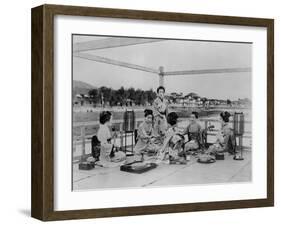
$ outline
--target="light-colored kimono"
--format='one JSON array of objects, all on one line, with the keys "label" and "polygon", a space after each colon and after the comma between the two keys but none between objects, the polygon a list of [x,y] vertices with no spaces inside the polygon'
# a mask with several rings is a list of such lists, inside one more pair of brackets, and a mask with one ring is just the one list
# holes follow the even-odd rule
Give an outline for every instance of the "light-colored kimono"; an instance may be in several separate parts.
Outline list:
[{"label": "light-colored kimono", "polygon": [[172,156],[173,158],[177,158],[182,150],[179,149],[181,149],[176,143],[180,141],[180,137],[176,134],[180,134],[180,129],[175,126],[171,127],[166,131],[164,142],[162,146],[158,151],[156,162],[159,163],[165,159],[166,157],[166,155]]},{"label": "light-colored kimono", "polygon": [[221,131],[220,129],[216,136],[216,140],[215,144],[211,145],[208,150],[208,152],[221,152],[230,151],[229,148],[229,140],[233,135],[233,133],[229,124],[228,123],[224,123],[222,126]]},{"label": "light-colored kimono", "polygon": [[100,124],[100,125],[99,129],[97,133],[97,137],[101,144],[100,158],[100,162],[103,166],[108,167],[112,167],[117,165],[119,164],[113,164],[116,163],[122,162],[124,161],[126,157],[125,153],[120,151],[114,153],[114,157],[110,157],[110,155],[113,145],[111,142],[112,135],[107,125]]},{"label": "light-colored kimono", "polygon": [[162,98],[158,97],[154,100],[153,104],[154,120],[154,127],[155,133],[157,133],[159,135],[164,135],[166,132],[168,125],[167,126],[166,116],[168,112],[168,105],[169,103],[167,99],[166,98],[160,99]]},{"label": "light-colored kimono", "polygon": [[153,128],[152,124],[149,124],[144,121],[144,122],[141,123],[138,129],[138,134],[137,139],[138,139],[136,144],[134,148],[134,153],[135,155],[139,155],[145,152],[146,151],[155,151],[160,147],[158,146],[152,142],[151,137],[153,134]]}]

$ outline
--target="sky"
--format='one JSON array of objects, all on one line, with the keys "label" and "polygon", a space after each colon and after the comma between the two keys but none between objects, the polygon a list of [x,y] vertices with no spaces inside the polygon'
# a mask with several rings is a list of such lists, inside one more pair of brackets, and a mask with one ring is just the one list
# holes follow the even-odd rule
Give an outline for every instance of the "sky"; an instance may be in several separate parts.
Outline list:
[{"label": "sky", "polygon": [[[204,69],[232,68],[241,67],[251,67],[252,61],[252,44],[248,43],[215,42],[194,40],[162,40],[158,42],[118,47],[88,51],[83,52],[120,61],[126,62],[156,69],[163,65],[165,71],[174,71]],[[196,93],[203,97],[212,98],[237,100],[239,98],[251,98],[252,88],[252,83],[251,72],[245,72],[241,73],[225,73],[215,74],[191,75],[165,76],[165,87],[167,93],[176,92],[181,92],[185,94],[192,92]],[[151,89],[156,90],[159,85],[159,75],[128,68],[73,57],[73,79],[82,81],[90,84],[96,87],[105,86],[117,89],[121,87],[128,88],[132,87],[146,90]],[[85,36],[73,35],[73,43],[75,43],[106,38],[109,37]]]}]

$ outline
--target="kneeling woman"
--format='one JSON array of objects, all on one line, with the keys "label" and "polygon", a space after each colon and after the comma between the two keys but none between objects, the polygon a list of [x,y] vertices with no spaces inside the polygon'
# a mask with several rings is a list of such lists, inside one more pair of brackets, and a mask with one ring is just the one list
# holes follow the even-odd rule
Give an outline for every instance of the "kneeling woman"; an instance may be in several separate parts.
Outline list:
[{"label": "kneeling woman", "polygon": [[229,119],[231,115],[230,113],[226,111],[227,112],[221,112],[220,115],[221,125],[221,129],[218,133],[216,137],[216,141],[215,144],[211,145],[208,150],[209,153],[224,152],[228,152],[232,154],[234,154],[235,150],[235,138],[233,134],[233,132],[229,124]]},{"label": "kneeling woman", "polygon": [[198,119],[199,115],[198,112],[192,112],[191,116],[190,123],[187,127],[184,133],[188,135],[188,142],[185,143],[185,151],[188,152],[193,150],[194,151],[198,149],[201,141],[201,132],[202,132],[200,124],[198,123]]},{"label": "kneeling woman", "polygon": [[97,133],[98,140],[100,141],[101,145],[100,159],[100,163],[104,166],[108,166],[108,167],[117,165],[113,163],[116,163],[122,162],[124,161],[126,157],[125,153],[121,151],[115,152],[113,152],[114,148],[114,144],[112,144],[112,139],[114,138],[111,134],[110,130],[112,114],[108,111],[102,111],[100,115],[100,120],[99,118],[100,124],[99,129]]},{"label": "kneeling woman", "polygon": [[184,145],[184,137],[181,133],[181,131],[178,127],[177,125],[178,115],[174,112],[172,112],[168,114],[167,118],[167,122],[169,127],[167,131],[166,130],[165,139],[163,145],[159,151],[158,150],[158,155],[156,160],[157,164],[164,160],[167,154],[168,154],[169,158],[169,164],[178,164],[176,163],[183,164],[187,164],[186,157],[183,147]]},{"label": "kneeling woman", "polygon": [[145,119],[144,120],[140,125],[138,129],[137,138],[137,142],[134,148],[134,153],[136,158],[138,158],[138,160],[143,160],[143,154],[146,152],[156,152],[159,147],[159,146],[154,143],[153,140],[154,136],[153,135],[153,111],[149,109],[145,109],[144,112]]}]

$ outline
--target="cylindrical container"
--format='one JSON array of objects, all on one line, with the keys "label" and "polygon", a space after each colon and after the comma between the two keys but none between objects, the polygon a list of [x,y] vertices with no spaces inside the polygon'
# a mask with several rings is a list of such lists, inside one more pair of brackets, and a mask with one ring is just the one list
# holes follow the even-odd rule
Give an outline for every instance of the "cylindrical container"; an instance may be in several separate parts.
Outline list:
[{"label": "cylindrical container", "polygon": [[242,136],[244,132],[244,115],[242,111],[241,113],[235,112],[234,115],[233,124],[234,134],[237,136]]},{"label": "cylindrical container", "polygon": [[131,111],[127,111],[127,110],[124,112],[123,131],[127,132],[128,131],[134,131],[135,129],[135,114],[133,110]]}]

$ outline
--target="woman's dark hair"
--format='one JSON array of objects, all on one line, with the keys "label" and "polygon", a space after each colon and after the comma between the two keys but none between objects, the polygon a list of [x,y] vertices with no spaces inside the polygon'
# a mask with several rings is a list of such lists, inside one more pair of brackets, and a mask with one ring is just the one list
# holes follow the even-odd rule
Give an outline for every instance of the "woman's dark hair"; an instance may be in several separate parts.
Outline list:
[{"label": "woman's dark hair", "polygon": [[174,112],[172,112],[168,114],[167,118],[167,122],[172,126],[176,124],[177,123],[178,115]]},{"label": "woman's dark hair", "polygon": [[197,120],[199,116],[199,113],[194,111],[192,113],[195,117]]},{"label": "woman's dark hair", "polygon": [[153,117],[153,111],[150,109],[145,109],[144,112],[144,116],[147,117],[148,115],[152,115]]},{"label": "woman's dark hair", "polygon": [[163,86],[159,86],[157,89],[157,93],[159,93],[159,89],[160,91],[162,89],[165,93],[165,88]]},{"label": "woman's dark hair", "polygon": [[220,115],[224,122],[229,122],[229,118],[231,115],[229,112],[225,111],[226,112],[221,112]]},{"label": "woman's dark hair", "polygon": [[111,112],[107,111],[104,111],[100,113],[100,117],[99,120],[101,124],[105,124],[106,122],[110,121],[111,115],[112,115]]}]

